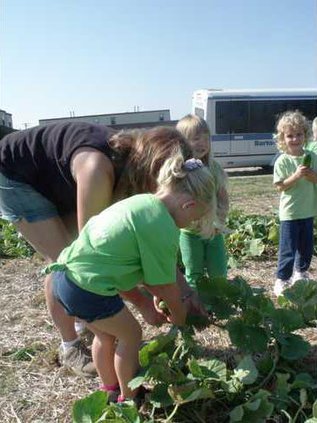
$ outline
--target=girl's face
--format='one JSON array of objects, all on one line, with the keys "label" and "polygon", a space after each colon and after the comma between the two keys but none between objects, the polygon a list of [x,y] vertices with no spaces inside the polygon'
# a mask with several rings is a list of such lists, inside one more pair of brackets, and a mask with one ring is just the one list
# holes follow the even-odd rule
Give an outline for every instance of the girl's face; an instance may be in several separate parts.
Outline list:
[{"label": "girl's face", "polygon": [[188,142],[193,152],[194,157],[197,159],[201,159],[209,155],[210,149],[210,138],[208,133],[205,133],[188,140]]},{"label": "girl's face", "polygon": [[284,131],[284,140],[286,147],[287,153],[291,155],[298,156],[303,154],[303,146],[305,142],[305,133],[303,129],[299,127],[295,127],[287,126]]}]

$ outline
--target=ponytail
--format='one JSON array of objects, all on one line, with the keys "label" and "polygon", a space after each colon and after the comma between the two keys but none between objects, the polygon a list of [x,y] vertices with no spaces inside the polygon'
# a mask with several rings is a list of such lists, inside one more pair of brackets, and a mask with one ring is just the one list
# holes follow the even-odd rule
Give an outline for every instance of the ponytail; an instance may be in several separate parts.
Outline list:
[{"label": "ponytail", "polygon": [[175,156],[166,160],[160,171],[157,181],[159,187],[181,193],[188,193],[196,200],[209,204],[214,200],[215,192],[214,179],[208,168],[198,159],[194,159],[194,158],[184,161],[184,157],[180,154],[176,154]]}]

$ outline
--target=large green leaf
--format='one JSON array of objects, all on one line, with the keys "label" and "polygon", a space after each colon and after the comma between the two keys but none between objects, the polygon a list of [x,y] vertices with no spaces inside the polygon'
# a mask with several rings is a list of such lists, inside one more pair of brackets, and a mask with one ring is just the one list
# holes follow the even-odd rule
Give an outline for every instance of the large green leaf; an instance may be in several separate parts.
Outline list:
[{"label": "large green leaf", "polygon": [[274,225],[270,227],[268,235],[268,240],[271,241],[274,245],[278,245],[279,241],[279,229],[277,225]]},{"label": "large green leaf", "polygon": [[295,376],[295,380],[293,381],[291,385],[291,389],[299,389],[304,388],[311,389],[315,386],[315,382],[311,375],[307,373],[300,373]]},{"label": "large green leaf", "polygon": [[265,246],[262,240],[263,239],[251,239],[249,242],[248,249],[249,247],[248,255],[255,257],[256,256],[261,256],[263,253],[265,249]]},{"label": "large green leaf", "polygon": [[275,308],[273,301],[268,297],[262,293],[261,293],[249,297],[248,299],[247,306],[249,310],[249,308],[256,309],[261,315],[265,316],[270,314]]},{"label": "large green leaf", "polygon": [[167,407],[173,404],[173,401],[171,397],[168,392],[168,384],[164,383],[160,383],[155,385],[150,395],[150,401],[154,406],[158,408],[162,408]]},{"label": "large green leaf", "polygon": [[168,392],[171,397],[176,404],[182,404],[201,399],[214,398],[215,396],[214,392],[206,387],[203,386],[199,387],[195,381],[190,381],[185,384],[181,385],[172,385],[168,387]]},{"label": "large green leaf", "polygon": [[272,329],[274,333],[278,334],[282,332],[290,332],[304,327],[304,322],[301,313],[295,310],[283,309],[276,309],[269,314],[272,320]]},{"label": "large green leaf", "polygon": [[281,356],[288,360],[296,360],[305,357],[308,353],[311,345],[300,336],[295,334],[286,334],[278,337],[278,341],[281,345]]},{"label": "large green leaf", "polygon": [[242,320],[236,319],[228,322],[227,329],[228,329],[231,342],[243,351],[247,353],[262,352],[266,351],[269,339],[264,329],[260,327],[255,327],[250,325],[246,325]]},{"label": "large green leaf", "polygon": [[82,399],[78,400],[74,403],[72,411],[72,417],[74,423],[96,423],[101,416],[104,412],[107,405],[108,399],[108,394],[102,391],[97,391]]},{"label": "large green leaf", "polygon": [[176,382],[180,383],[186,380],[186,376],[182,373],[181,369],[172,367],[168,355],[164,353],[162,353],[157,356],[152,358],[151,366],[148,369],[146,373],[146,378],[153,379],[157,381],[167,383],[167,384],[171,383]]},{"label": "large green leaf", "polygon": [[234,408],[230,413],[230,422],[253,423],[265,423],[272,413],[274,408],[273,404],[268,401],[269,393],[266,391],[260,390],[246,402]]},{"label": "large green leaf", "polygon": [[133,401],[126,401],[122,403],[112,404],[107,407],[105,412],[101,419],[97,422],[100,423],[141,423],[142,421],[137,410],[136,406]]},{"label": "large green leaf", "polygon": [[146,367],[150,365],[152,358],[158,354],[162,351],[168,352],[168,350],[173,351],[175,344],[174,345],[178,332],[176,328],[167,335],[160,335],[150,342],[143,346],[139,352],[139,359],[141,367]]},{"label": "large green leaf", "polygon": [[293,285],[285,291],[284,296],[293,303],[299,306],[304,307],[302,306],[312,305],[317,306],[317,285],[315,281],[309,280],[300,280]]},{"label": "large green leaf", "polygon": [[283,294],[286,299],[289,303],[284,304],[288,307],[291,305],[295,305],[297,309],[302,315],[306,322],[310,322],[317,319],[317,282],[310,280],[299,280],[292,286],[284,291]]},{"label": "large green leaf", "polygon": [[144,382],[145,382],[146,378],[145,376],[137,376],[131,380],[128,384],[129,388],[132,390],[134,390],[141,386]]},{"label": "large green leaf", "polygon": [[235,374],[239,377],[240,381],[245,385],[250,385],[254,383],[258,377],[258,371],[251,356],[250,355],[246,355],[238,364],[238,365],[234,370]]},{"label": "large green leaf", "polygon": [[194,357],[188,363],[188,367],[193,377],[202,380],[226,380],[227,370],[225,363],[217,359],[197,361]]}]

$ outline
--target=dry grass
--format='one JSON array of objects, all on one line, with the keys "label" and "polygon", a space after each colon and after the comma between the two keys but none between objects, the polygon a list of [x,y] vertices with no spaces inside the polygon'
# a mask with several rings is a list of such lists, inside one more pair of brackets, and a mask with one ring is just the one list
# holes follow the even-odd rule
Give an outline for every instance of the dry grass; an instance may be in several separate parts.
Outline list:
[{"label": "dry grass", "polygon": [[[43,278],[41,271],[43,264],[38,257],[32,259],[16,260],[2,260],[0,270],[0,306],[1,310],[0,319],[1,334],[0,347],[0,423],[19,422],[26,423],[71,422],[71,406],[75,399],[81,398],[92,392],[98,385],[98,379],[83,379],[66,372],[58,363],[57,353],[59,338],[46,312],[42,286]],[[244,267],[230,272],[229,277],[240,275],[252,284],[270,289],[274,275],[276,261],[248,261]],[[230,354],[230,343],[226,333],[214,327],[209,327],[196,336],[210,355],[225,356]],[[241,184],[230,182],[232,195],[236,207],[250,213],[250,208],[259,202],[254,191],[252,201],[240,201]],[[151,327],[144,323],[144,338],[148,339],[159,333],[159,329]],[[304,334],[315,346],[317,342],[316,331],[309,330]],[[314,258],[312,272],[317,280],[317,263]],[[263,186],[257,195],[263,199]],[[248,185],[243,181],[243,187]],[[262,214],[264,208],[260,205]],[[166,325],[162,330],[168,330]],[[254,181],[251,185],[254,190]]]}]

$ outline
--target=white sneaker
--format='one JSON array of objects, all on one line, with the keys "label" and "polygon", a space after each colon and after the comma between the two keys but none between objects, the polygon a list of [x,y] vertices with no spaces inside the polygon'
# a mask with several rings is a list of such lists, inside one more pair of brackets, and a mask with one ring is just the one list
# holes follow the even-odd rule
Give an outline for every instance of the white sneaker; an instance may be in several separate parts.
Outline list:
[{"label": "white sneaker", "polygon": [[310,276],[308,271],[304,271],[302,272],[298,270],[294,270],[291,280],[291,282],[293,285],[296,281],[301,280],[306,280],[310,279]]},{"label": "white sneaker", "polygon": [[279,279],[276,279],[273,290],[274,293],[277,297],[282,295],[283,291],[290,286],[290,281],[288,280],[284,280],[277,278]]}]

